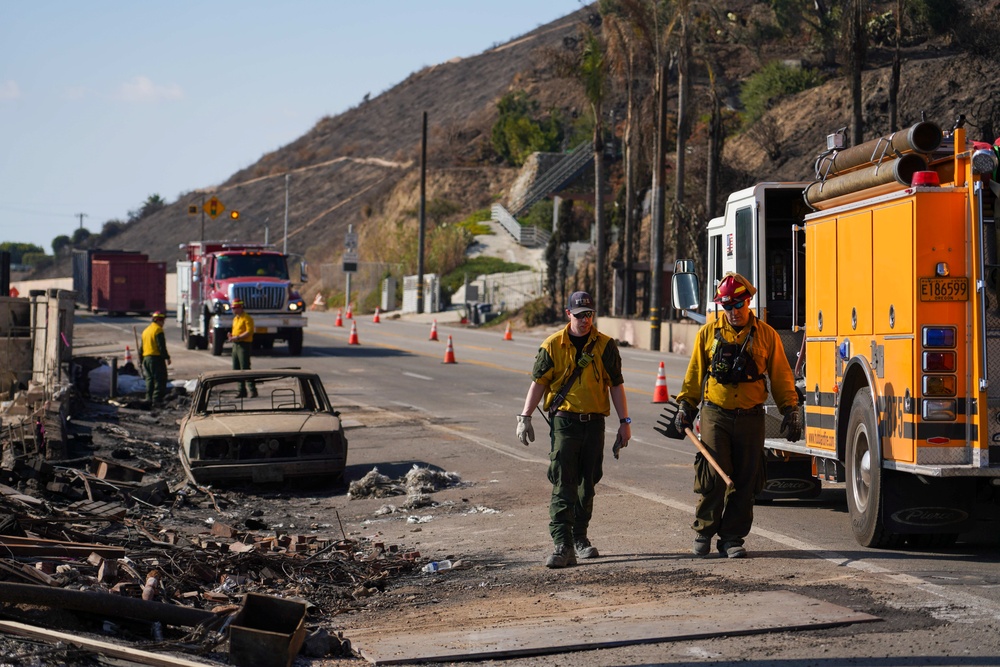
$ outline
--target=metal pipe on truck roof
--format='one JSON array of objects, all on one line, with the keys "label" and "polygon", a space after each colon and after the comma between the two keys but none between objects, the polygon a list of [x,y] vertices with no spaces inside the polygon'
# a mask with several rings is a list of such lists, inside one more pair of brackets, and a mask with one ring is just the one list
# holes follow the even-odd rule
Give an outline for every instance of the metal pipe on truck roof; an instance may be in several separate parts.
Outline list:
[{"label": "metal pipe on truck roof", "polygon": [[835,153],[824,161],[828,164],[821,163],[820,170],[831,177],[867,164],[881,161],[885,157],[911,153],[931,153],[942,144],[942,130],[933,122],[921,121],[907,129],[893,133]]},{"label": "metal pipe on truck roof", "polygon": [[805,189],[803,195],[807,204],[814,209],[826,208],[819,205],[832,199],[878,186],[895,182],[903,186],[909,186],[914,173],[927,169],[927,164],[924,156],[914,153],[909,154],[861,169],[811,183]]}]

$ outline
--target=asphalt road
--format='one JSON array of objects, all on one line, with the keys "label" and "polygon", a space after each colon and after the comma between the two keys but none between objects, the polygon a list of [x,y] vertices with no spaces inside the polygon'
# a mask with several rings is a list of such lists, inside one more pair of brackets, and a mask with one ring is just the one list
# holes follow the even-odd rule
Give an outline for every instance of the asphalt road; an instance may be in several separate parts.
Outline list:
[{"label": "asphalt road", "polygon": [[[514,341],[503,341],[501,329],[472,329],[455,325],[438,325],[439,341],[428,341],[429,323],[383,318],[377,325],[368,317],[357,319],[360,345],[348,345],[349,327],[334,327],[335,313],[311,313],[302,357],[289,357],[282,346],[253,358],[254,368],[299,366],[320,372],[334,405],[378,407],[388,411],[407,410],[415,414],[414,429],[433,430],[469,441],[463,455],[476,456],[485,449],[517,461],[546,465],[548,456],[544,444],[525,449],[514,437],[515,419],[530,381],[529,370],[543,334],[514,333]],[[777,501],[757,509],[754,530],[748,541],[750,552],[772,550],[795,551],[844,567],[855,568],[896,586],[913,588],[930,594],[955,610],[956,620],[970,622],[1000,618],[1000,553],[997,530],[964,536],[955,547],[931,551],[880,550],[860,547],[851,534],[842,485],[829,485],[815,501]],[[606,464],[600,488],[652,501],[690,516],[693,512],[691,468],[695,447],[685,442],[666,439],[652,430],[662,406],[651,404],[659,361],[665,362],[670,393],[677,391],[687,360],[680,356],[626,348],[621,350],[634,438],[618,462]],[[228,368],[228,348],[221,357],[183,349],[177,327],[168,319],[166,330],[173,361],[171,378],[195,377],[199,371]],[[86,317],[88,322],[107,327],[109,340],[131,340],[133,326],[143,328],[143,319]],[[442,363],[449,334],[452,338],[457,364]],[[452,471],[461,463],[430,460],[426,462]],[[545,428],[540,416],[535,419],[537,432]]]}]

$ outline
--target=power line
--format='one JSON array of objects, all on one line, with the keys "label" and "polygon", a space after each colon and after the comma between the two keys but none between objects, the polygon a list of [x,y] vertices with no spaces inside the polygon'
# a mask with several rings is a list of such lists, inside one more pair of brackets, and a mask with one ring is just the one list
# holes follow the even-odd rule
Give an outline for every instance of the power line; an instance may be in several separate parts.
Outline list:
[{"label": "power line", "polygon": [[74,216],[79,217],[80,221],[80,229],[83,229],[83,220],[85,217],[89,217],[88,214],[84,213],[78,213]]}]

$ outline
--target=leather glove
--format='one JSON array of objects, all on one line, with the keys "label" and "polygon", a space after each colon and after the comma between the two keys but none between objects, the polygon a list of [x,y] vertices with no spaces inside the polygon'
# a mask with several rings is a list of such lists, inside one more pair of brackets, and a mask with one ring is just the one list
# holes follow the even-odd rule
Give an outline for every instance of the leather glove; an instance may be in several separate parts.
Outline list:
[{"label": "leather glove", "polygon": [[518,421],[516,433],[518,439],[524,446],[528,446],[530,442],[534,441],[535,437],[531,419],[531,416],[522,415],[518,415],[517,418]]},{"label": "leather glove", "polygon": [[697,410],[685,401],[678,401],[679,407],[675,420],[674,425],[677,431],[681,434],[685,434],[685,429],[692,428],[693,420]]},{"label": "leather glove", "polygon": [[779,432],[784,434],[788,441],[794,442],[800,439],[802,435],[802,427],[799,406],[792,406],[785,409],[783,418]]}]

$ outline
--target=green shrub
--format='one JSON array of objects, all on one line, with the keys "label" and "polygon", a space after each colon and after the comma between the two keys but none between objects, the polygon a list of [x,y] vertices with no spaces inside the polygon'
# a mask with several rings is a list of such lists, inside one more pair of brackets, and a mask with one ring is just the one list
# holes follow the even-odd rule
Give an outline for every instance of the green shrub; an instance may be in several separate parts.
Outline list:
[{"label": "green shrub", "polygon": [[952,28],[956,19],[956,3],[952,0],[910,0],[908,7],[912,18],[918,27],[925,27],[937,34],[944,34]]},{"label": "green shrub", "polygon": [[480,209],[471,214],[457,224],[466,230],[472,235],[491,235],[494,233],[491,227],[481,223],[491,220],[491,213],[490,209]]},{"label": "green shrub", "polygon": [[545,199],[535,203],[523,217],[519,221],[522,226],[534,226],[552,232],[553,200]]},{"label": "green shrub", "polygon": [[541,117],[538,102],[532,99],[523,91],[516,91],[504,95],[497,104],[499,115],[491,134],[492,145],[497,154],[510,164],[520,167],[531,153],[539,151],[549,152],[559,150],[563,136],[562,122],[558,111],[553,110],[545,117]]},{"label": "green shrub", "polygon": [[776,61],[768,64],[763,69],[749,77],[742,87],[740,98],[745,111],[744,120],[744,127],[751,125],[763,116],[765,112],[781,99],[816,86],[822,83],[822,76],[813,69],[791,67]]},{"label": "green shrub", "polygon": [[531,327],[553,323],[557,321],[556,314],[547,306],[545,298],[538,298],[524,304],[521,309],[525,325]]},{"label": "green shrub", "polygon": [[532,267],[521,264],[508,262],[496,257],[479,256],[468,260],[453,270],[442,276],[440,283],[442,290],[450,295],[455,293],[464,283],[466,274],[471,281],[480,274],[505,273],[528,270]]}]

